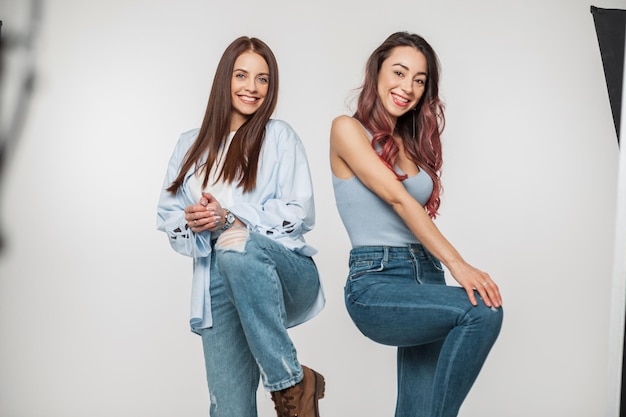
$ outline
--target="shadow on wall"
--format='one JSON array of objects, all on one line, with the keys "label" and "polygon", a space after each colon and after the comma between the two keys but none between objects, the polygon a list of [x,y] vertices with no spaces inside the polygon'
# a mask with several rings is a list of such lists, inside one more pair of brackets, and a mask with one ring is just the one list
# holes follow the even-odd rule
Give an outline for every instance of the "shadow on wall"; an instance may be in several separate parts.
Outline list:
[{"label": "shadow on wall", "polygon": [[[16,146],[27,117],[29,103],[35,87],[35,44],[42,13],[42,0],[31,0],[25,2],[20,0],[14,9],[19,12],[8,20],[0,21],[0,193],[4,182],[9,158]],[[4,221],[4,214],[0,212],[0,255],[4,252],[7,242],[2,225]]]}]

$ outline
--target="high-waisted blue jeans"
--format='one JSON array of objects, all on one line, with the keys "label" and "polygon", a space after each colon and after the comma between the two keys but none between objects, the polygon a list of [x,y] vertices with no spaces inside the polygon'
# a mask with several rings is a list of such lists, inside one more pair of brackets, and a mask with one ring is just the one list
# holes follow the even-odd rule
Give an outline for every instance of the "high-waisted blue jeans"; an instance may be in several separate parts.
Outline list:
[{"label": "high-waisted blue jeans", "polygon": [[446,286],[441,265],[422,245],[412,245],[405,247],[356,247],[350,252],[349,274],[345,288],[345,302],[349,313],[355,324],[364,335],[376,342],[387,345],[397,346],[397,364],[398,394],[395,417],[451,417],[456,416],[500,331],[503,315],[502,308],[490,309],[479,299],[479,306],[472,306],[464,289],[454,286]]},{"label": "high-waisted blue jeans", "polygon": [[271,239],[255,233],[250,233],[243,250],[221,249],[216,246],[211,261],[211,283],[210,288],[212,304],[213,326],[201,331],[210,399],[210,416],[215,417],[257,417],[256,395],[260,375],[266,390],[277,391],[294,385],[303,379],[302,368],[298,361],[295,348],[286,330],[287,318],[307,310],[316,300],[320,284],[317,268],[312,258],[297,254]]}]

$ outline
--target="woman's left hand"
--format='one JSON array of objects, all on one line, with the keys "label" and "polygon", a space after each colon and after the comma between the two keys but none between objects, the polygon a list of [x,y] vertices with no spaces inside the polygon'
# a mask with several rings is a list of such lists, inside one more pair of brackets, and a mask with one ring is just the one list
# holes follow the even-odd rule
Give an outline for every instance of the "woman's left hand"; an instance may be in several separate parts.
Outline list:
[{"label": "woman's left hand", "polygon": [[202,197],[198,203],[185,208],[185,219],[188,225],[194,233],[198,233],[206,231],[214,232],[222,228],[224,224],[224,219],[223,215],[224,211],[219,202],[215,199],[213,195],[209,193],[203,193]]}]

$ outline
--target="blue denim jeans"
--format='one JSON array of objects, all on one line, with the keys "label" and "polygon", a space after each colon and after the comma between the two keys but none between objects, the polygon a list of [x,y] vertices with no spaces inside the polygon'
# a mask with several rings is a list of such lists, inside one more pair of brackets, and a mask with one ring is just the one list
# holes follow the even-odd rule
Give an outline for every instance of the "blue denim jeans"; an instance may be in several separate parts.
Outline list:
[{"label": "blue denim jeans", "polygon": [[345,289],[345,302],[349,313],[355,324],[364,335],[376,342],[387,345],[397,346],[397,364],[398,394],[395,417],[451,417],[456,416],[500,331],[503,315],[502,309],[490,309],[479,299],[479,306],[472,306],[464,289],[445,285],[444,274],[440,262],[419,244],[405,247],[358,247],[351,250],[349,264],[350,269]]},{"label": "blue denim jeans", "polygon": [[216,245],[211,261],[211,291],[213,327],[201,331],[210,399],[210,416],[215,417],[257,417],[256,396],[260,376],[267,391],[277,391],[294,385],[302,380],[303,374],[294,346],[286,330],[286,320],[292,314],[299,315],[314,303],[320,286],[317,268],[312,258],[292,252],[273,240],[256,233],[250,233],[243,250],[221,249]]}]

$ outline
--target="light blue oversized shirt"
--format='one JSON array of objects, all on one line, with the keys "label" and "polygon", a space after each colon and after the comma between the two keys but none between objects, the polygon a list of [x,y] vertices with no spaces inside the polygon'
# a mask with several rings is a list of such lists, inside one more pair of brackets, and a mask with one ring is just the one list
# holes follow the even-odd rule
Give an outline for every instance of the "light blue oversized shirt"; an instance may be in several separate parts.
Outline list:
[{"label": "light blue oversized shirt", "polygon": [[[233,189],[233,205],[227,208],[246,224],[251,232],[262,234],[276,240],[289,249],[306,256],[311,256],[318,252],[306,242],[303,235],[314,227],[315,216],[313,190],[309,166],[304,147],[299,137],[289,124],[281,120],[271,119],[266,126],[266,134],[260,155],[255,189],[245,193],[239,186]],[[175,195],[166,190],[177,176],[186,153],[198,135],[199,128],[182,133],[170,159],[157,208],[157,229],[166,233],[173,249],[179,253],[193,258],[193,276],[191,294],[191,329],[195,332],[212,326],[210,284],[211,240],[218,237],[207,231],[197,234],[188,229],[184,216],[184,208],[195,203],[188,182],[195,169],[190,170],[186,175],[183,183]],[[314,305],[300,317],[291,317],[286,326],[291,327],[311,319],[323,308],[325,302],[322,285]]]}]

